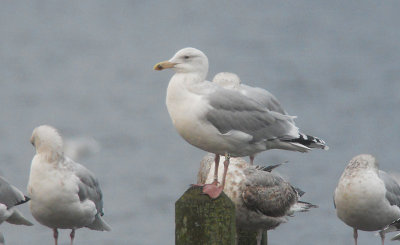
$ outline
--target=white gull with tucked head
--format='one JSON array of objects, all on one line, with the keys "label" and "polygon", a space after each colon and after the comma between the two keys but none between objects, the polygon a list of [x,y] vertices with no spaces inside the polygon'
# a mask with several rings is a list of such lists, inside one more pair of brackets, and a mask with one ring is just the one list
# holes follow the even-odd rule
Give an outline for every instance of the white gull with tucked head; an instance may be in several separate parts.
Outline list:
[{"label": "white gull with tucked head", "polygon": [[30,204],[31,213],[38,222],[53,229],[55,242],[57,244],[58,233],[57,229],[71,229],[71,243],[72,245],[75,233],[75,229],[86,227],[94,230],[107,231],[111,230],[110,226],[102,219],[103,211],[103,204],[102,195],[97,178],[90,171],[80,164],[75,162],[63,154],[63,142],[61,137],[57,130],[50,126],[43,125],[34,129],[31,140],[36,149],[36,155],[33,157],[28,185],[28,192],[31,199]]},{"label": "white gull with tucked head", "polygon": [[[229,157],[252,156],[259,152],[271,149],[281,149],[306,152],[315,144],[316,138],[300,134],[299,130],[292,122],[292,117],[277,112],[273,112],[254,99],[248,97],[233,89],[227,89],[215,83],[206,81],[208,70],[208,59],[204,53],[194,48],[185,48],[180,50],[168,61],[160,62],[154,66],[154,70],[172,69],[176,72],[171,79],[168,85],[166,103],[172,121],[179,134],[189,143],[203,150],[216,154],[215,164],[217,169],[220,155],[226,155],[224,170],[225,174],[229,164]],[[217,174],[215,181],[210,185],[206,185],[203,190],[213,198],[218,197],[224,187],[224,174],[221,186],[217,188]],[[322,140],[318,140],[321,149],[326,145]]]},{"label": "white gull with tucked head", "polygon": [[[334,203],[337,215],[342,221],[353,228],[353,233],[355,244],[357,245],[358,230],[369,231],[376,231],[381,230],[399,218],[400,218],[400,185],[389,174],[379,169],[378,163],[372,155],[363,154],[354,157],[349,163],[345,169],[341,177],[334,193]],[[384,245],[385,232],[381,232],[381,241]]]}]

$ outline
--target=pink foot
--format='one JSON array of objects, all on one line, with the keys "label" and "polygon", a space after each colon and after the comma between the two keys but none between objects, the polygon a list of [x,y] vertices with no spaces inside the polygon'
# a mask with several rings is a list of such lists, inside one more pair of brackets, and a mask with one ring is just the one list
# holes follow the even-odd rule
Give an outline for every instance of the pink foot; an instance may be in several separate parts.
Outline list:
[{"label": "pink foot", "polygon": [[223,187],[221,186],[218,187],[217,185],[213,184],[205,184],[203,187],[203,193],[207,195],[212,199],[215,199],[219,197],[223,190]]}]

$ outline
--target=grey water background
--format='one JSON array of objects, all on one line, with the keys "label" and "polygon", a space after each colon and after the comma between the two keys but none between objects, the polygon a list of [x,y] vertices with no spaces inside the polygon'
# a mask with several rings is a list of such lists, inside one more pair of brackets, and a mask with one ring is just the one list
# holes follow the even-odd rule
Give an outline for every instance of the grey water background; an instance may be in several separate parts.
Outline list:
[{"label": "grey water background", "polygon": [[[329,151],[315,150],[306,154],[276,150],[260,153],[255,162],[262,165],[289,160],[278,172],[306,191],[304,199],[320,206],[308,213],[298,214],[269,234],[269,244],[353,244],[352,229],[337,219],[332,202],[333,192],[342,171],[352,157],[361,153],[373,153],[378,159],[383,170],[399,172],[400,78],[399,62],[400,58],[399,1],[312,1],[302,0],[280,1],[76,1],[7,1],[0,2],[0,172],[16,186],[25,191],[34,150],[29,141],[33,128],[44,123],[54,125],[66,137],[87,135],[99,140],[101,152],[80,161],[98,176],[103,190],[106,214],[105,218],[113,227],[112,233],[81,229],[77,231],[75,244],[135,244],[146,245],[174,243],[174,203],[190,184],[195,182],[199,161],[206,153],[185,142],[176,132],[169,118],[165,104],[166,87],[173,71],[156,72],[151,69],[155,63],[168,59],[179,49],[190,46],[200,49],[207,54],[210,64],[209,80],[219,71],[229,71],[237,73],[245,84],[265,88],[277,96],[289,113],[298,116],[297,124],[304,132],[323,138],[330,147]],[[0,228],[5,236],[7,244],[53,244],[52,231],[36,222],[33,227],[15,226],[4,222]],[[359,244],[379,244],[379,237],[373,232],[359,232]],[[69,231],[61,231],[59,244],[69,244]],[[27,217],[33,220],[27,205],[19,207]]]}]

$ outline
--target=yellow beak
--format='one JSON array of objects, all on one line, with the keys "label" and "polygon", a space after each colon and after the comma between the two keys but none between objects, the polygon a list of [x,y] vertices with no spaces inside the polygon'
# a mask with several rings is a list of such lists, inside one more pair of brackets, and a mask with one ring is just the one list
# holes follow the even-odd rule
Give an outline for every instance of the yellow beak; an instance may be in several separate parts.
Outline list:
[{"label": "yellow beak", "polygon": [[160,62],[156,64],[153,68],[155,70],[161,70],[169,68],[173,68],[176,64],[177,63],[173,63],[168,61],[162,61],[164,62]]}]

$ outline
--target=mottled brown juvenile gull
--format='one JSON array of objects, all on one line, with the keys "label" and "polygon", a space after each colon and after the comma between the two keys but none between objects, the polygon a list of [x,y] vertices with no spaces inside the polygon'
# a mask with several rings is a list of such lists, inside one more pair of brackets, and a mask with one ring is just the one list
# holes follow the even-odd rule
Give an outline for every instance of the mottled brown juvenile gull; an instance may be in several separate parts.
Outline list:
[{"label": "mottled brown juvenile gull", "polygon": [[[296,188],[276,174],[269,172],[278,165],[267,167],[251,166],[241,158],[231,158],[230,165],[227,174],[227,178],[224,193],[235,203],[236,209],[236,223],[238,228],[247,230],[258,231],[258,245],[261,240],[261,234],[263,230],[267,230],[274,229],[282,223],[287,222],[288,216],[292,216],[294,212],[302,212],[307,211],[311,208],[317,206],[305,202],[299,201],[300,196],[305,193]],[[214,175],[214,159],[212,154],[208,154],[202,159],[198,173],[197,184],[212,183]]]},{"label": "mottled brown juvenile gull", "polygon": [[[358,230],[369,231],[376,231],[384,229],[388,225],[400,218],[400,186],[389,174],[379,169],[378,161],[371,155],[363,154],[354,157],[349,163],[345,169],[341,177],[334,193],[334,203],[338,217],[345,223],[353,228],[353,233],[355,244],[357,245]],[[380,232],[381,241],[384,245],[385,232]]]},{"label": "mottled brown juvenile gull", "polygon": [[[201,149],[215,154],[216,169],[218,169],[219,155],[225,155],[224,170],[221,186],[218,186],[217,171],[213,183],[204,186],[203,191],[212,198],[218,197],[224,188],[226,172],[229,164],[229,157],[252,156],[259,152],[271,149],[281,149],[305,152],[309,151],[316,139],[300,134],[299,129],[291,124],[292,117],[271,111],[260,103],[232,89],[226,89],[219,85],[205,80],[208,72],[208,60],[205,54],[199,50],[192,48],[184,48],[176,53],[169,61],[160,62],[154,66],[154,70],[172,69],[176,72],[170,80],[167,91],[166,104],[173,123],[179,134],[189,143]],[[323,146],[323,141],[319,140]]]},{"label": "mottled brown juvenile gull", "polygon": [[103,206],[102,193],[97,178],[88,169],[64,155],[63,150],[63,142],[61,137],[57,130],[45,124],[34,129],[31,139],[31,142],[36,149],[36,155],[33,157],[28,185],[28,192],[31,198],[30,205],[31,212],[34,218],[40,223],[53,229],[53,233],[56,245],[58,238],[58,229],[71,229],[70,237],[72,245],[76,229],[84,227],[95,230],[104,231],[111,231],[110,226],[102,219],[103,213]]}]

